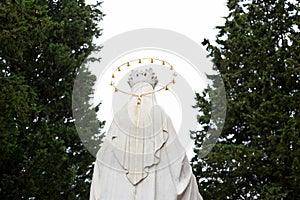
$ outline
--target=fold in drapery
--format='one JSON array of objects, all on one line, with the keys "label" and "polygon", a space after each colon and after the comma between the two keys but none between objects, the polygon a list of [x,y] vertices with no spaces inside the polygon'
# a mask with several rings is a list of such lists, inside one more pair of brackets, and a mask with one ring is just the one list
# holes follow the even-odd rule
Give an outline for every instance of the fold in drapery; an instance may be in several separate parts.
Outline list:
[{"label": "fold in drapery", "polygon": [[128,133],[123,133],[119,126],[115,125],[116,122],[114,120],[111,130],[110,129],[111,134],[110,138],[115,158],[125,171],[126,171],[127,177],[132,184],[135,185],[142,181],[143,179],[147,177],[148,173],[153,170],[153,166],[158,164],[160,161],[160,152],[166,142],[168,138],[168,134],[166,130],[158,130],[158,132],[153,132],[154,127],[150,127],[146,129],[133,128],[133,130]]}]

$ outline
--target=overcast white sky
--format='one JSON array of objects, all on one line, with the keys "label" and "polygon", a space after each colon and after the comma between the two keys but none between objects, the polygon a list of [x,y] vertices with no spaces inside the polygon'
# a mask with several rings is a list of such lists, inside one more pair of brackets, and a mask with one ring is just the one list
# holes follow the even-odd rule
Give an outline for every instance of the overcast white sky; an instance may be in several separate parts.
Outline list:
[{"label": "overcast white sky", "polygon": [[[161,28],[175,31],[185,35],[198,43],[202,42],[205,37],[213,41],[217,32],[215,27],[224,23],[224,19],[222,17],[226,16],[228,12],[225,4],[226,0],[150,0],[104,0],[102,6],[102,10],[106,15],[100,25],[103,30],[103,36],[96,42],[100,44],[108,39],[123,32],[141,28]],[[93,2],[96,0],[87,0],[87,2]]]}]

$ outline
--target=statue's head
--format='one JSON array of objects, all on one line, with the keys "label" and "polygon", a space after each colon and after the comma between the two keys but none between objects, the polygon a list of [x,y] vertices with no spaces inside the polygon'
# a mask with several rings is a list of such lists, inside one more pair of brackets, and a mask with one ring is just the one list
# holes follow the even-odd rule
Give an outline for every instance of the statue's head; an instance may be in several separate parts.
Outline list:
[{"label": "statue's head", "polygon": [[129,76],[128,81],[129,86],[132,88],[135,84],[143,82],[152,85],[152,86],[154,89],[158,82],[158,80],[156,75],[151,68],[147,69],[137,70],[132,70]]}]

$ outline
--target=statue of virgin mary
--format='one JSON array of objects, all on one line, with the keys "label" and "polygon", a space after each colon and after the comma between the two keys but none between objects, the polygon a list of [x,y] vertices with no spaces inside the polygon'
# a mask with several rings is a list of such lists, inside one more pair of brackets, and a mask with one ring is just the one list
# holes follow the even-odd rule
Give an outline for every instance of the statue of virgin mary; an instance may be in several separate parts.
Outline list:
[{"label": "statue of virgin mary", "polygon": [[158,82],[157,77],[151,68],[142,70],[133,70],[129,76],[128,82],[131,88],[131,95],[126,103],[115,115],[102,146],[98,152],[96,158],[90,192],[90,200],[203,200],[198,191],[196,181],[184,150],[179,141],[177,135],[170,118],[157,103],[155,95],[155,88]]}]

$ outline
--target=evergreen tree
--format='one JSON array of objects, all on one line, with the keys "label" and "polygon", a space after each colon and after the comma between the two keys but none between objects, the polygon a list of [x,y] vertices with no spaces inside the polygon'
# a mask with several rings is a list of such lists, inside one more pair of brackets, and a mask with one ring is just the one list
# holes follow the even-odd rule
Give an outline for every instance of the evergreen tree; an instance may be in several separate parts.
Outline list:
[{"label": "evergreen tree", "polygon": [[[219,33],[216,38],[217,46],[213,46],[206,39],[203,43],[209,51],[215,65],[215,69],[219,71],[223,79],[226,90],[227,102],[227,112],[225,125],[221,136],[211,152],[204,158],[197,155],[192,159],[193,168],[199,183],[199,188],[205,199],[300,199],[299,187],[300,183],[300,137],[299,133],[300,123],[300,107],[299,103],[300,97],[299,91],[300,87],[300,34],[299,1],[275,0],[253,0],[249,1],[237,0],[229,0],[227,6],[230,12],[226,19],[225,25],[218,27]],[[206,133],[210,125],[211,102],[206,100],[206,96],[210,94],[206,91],[202,95],[197,94],[197,108],[203,112],[203,116],[199,117],[199,122],[204,127],[202,131],[193,132],[192,136],[195,140],[195,152],[199,151]]]},{"label": "evergreen tree", "polygon": [[[97,25],[103,15],[99,9],[100,3],[93,6],[85,5],[84,0],[18,0],[14,1],[5,0],[0,2],[0,25],[1,29],[0,40],[0,81],[1,85],[0,100],[1,105],[0,130],[0,199],[87,199],[88,197],[93,158],[84,147],[77,134],[72,113],[72,94],[73,84],[82,62],[95,47],[92,42],[93,37],[100,37],[100,30]],[[93,92],[91,87],[86,87],[86,93],[81,101],[89,102],[88,94]],[[94,78],[90,73],[86,72],[86,81],[93,82]],[[91,123],[96,123],[95,113],[90,112],[89,115],[93,115]]]}]

